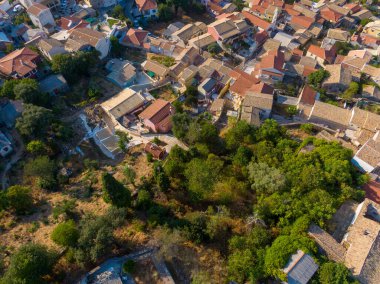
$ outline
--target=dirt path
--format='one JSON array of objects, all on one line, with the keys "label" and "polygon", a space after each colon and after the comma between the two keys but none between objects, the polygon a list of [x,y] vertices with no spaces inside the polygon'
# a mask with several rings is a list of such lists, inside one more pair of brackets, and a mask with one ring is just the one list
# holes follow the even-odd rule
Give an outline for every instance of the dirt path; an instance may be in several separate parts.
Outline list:
[{"label": "dirt path", "polygon": [[23,154],[25,148],[21,137],[17,132],[16,130],[12,130],[11,134],[13,138],[17,143],[19,145],[16,152],[12,155],[11,159],[6,165],[3,171],[0,176],[1,184],[1,189],[4,190],[8,187],[8,179],[7,175],[10,170],[14,164],[16,164],[21,158]]}]

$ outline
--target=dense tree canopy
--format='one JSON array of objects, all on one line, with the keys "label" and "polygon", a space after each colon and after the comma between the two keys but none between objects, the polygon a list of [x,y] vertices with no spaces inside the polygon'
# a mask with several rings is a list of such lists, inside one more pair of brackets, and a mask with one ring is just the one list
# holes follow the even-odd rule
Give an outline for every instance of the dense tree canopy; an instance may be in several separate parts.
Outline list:
[{"label": "dense tree canopy", "polygon": [[47,274],[51,273],[56,258],[55,254],[49,251],[45,246],[34,244],[28,244],[19,248],[16,253],[12,255],[9,267],[3,279],[1,279],[1,283],[8,284],[16,284],[22,283],[39,284],[44,282],[42,277],[47,275]]},{"label": "dense tree canopy", "polygon": [[75,222],[72,220],[68,220],[68,221],[58,224],[51,234],[51,239],[57,244],[66,247],[74,247],[77,243],[79,236],[79,231],[76,226]]},{"label": "dense tree canopy", "polygon": [[131,199],[131,195],[129,190],[125,187],[110,174],[106,173],[102,176],[103,198],[106,202],[116,206],[119,207],[125,207],[130,205]]}]

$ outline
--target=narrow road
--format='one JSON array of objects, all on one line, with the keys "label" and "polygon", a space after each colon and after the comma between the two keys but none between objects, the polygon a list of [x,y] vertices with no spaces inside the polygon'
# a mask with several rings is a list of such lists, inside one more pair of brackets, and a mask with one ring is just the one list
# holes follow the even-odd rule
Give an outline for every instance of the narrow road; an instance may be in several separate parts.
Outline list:
[{"label": "narrow road", "polygon": [[18,146],[16,151],[11,157],[10,161],[6,164],[4,169],[0,176],[1,184],[1,189],[4,190],[8,187],[8,179],[7,175],[10,170],[14,164],[16,164],[21,158],[23,154],[24,150],[24,145],[21,137],[17,132],[16,130],[12,130],[11,134],[12,134],[13,139],[16,141]]}]

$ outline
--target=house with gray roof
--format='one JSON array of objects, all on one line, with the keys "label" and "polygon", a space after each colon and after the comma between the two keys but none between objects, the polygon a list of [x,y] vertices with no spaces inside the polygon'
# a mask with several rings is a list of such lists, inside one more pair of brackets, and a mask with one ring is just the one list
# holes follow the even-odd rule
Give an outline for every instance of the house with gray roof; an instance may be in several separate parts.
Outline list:
[{"label": "house with gray roof", "polygon": [[293,254],[284,268],[283,271],[287,276],[288,284],[307,284],[316,272],[319,267],[314,260],[310,255],[305,253],[301,250],[298,250],[297,253]]},{"label": "house with gray roof", "polygon": [[40,89],[42,92],[47,93],[50,95],[56,95],[64,93],[69,90],[69,87],[64,77],[60,74],[53,74],[40,81]]}]

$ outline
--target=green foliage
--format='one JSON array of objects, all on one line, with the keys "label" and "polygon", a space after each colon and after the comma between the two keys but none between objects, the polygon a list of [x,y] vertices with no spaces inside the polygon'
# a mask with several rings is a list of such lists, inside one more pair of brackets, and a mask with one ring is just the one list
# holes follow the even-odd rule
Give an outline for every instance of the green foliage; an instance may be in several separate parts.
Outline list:
[{"label": "green foliage", "polygon": [[126,132],[117,130],[115,134],[118,136],[118,145],[120,149],[124,152],[127,152],[127,146],[130,141],[131,141],[132,137]]},{"label": "green foliage", "polygon": [[286,181],[285,177],[279,169],[269,167],[266,163],[253,163],[251,162],[248,167],[249,177],[252,182],[252,187],[258,195],[263,196],[263,195],[267,196],[275,193],[276,192],[280,192],[284,189],[286,185]]},{"label": "green foliage", "polygon": [[366,19],[362,19],[361,18],[360,25],[364,27],[365,26],[369,23],[374,21],[368,18],[364,18]]},{"label": "green foliage", "polygon": [[133,169],[133,168],[128,165],[126,165],[123,170],[123,173],[125,177],[127,182],[134,185],[135,183],[136,173]]},{"label": "green foliage", "polygon": [[80,238],[79,236],[77,247],[74,253],[74,256],[77,262],[83,265],[92,262],[96,262],[99,257],[103,257],[110,252],[110,248],[114,242],[113,230],[125,223],[126,211],[124,208],[117,208],[111,207],[104,215],[96,217],[91,215],[87,215],[83,218],[81,220],[79,224],[80,230]]},{"label": "green foliage", "polygon": [[134,272],[136,264],[134,260],[129,259],[124,263],[123,264],[123,268],[122,266],[123,273],[126,273],[130,274]]},{"label": "green foliage", "polygon": [[163,55],[155,55],[151,57],[152,60],[157,62],[167,67],[171,67],[171,66],[175,65],[176,62],[174,58],[169,56]]},{"label": "green foliage", "polygon": [[48,128],[52,121],[53,117],[51,111],[45,108],[28,104],[26,104],[23,111],[21,116],[16,121],[16,127],[19,132],[24,138],[28,139],[41,138],[45,138]]},{"label": "green foliage", "polygon": [[168,21],[172,19],[173,19],[174,14],[172,10],[171,6],[168,6],[170,5],[164,3],[160,3],[158,6],[158,16],[161,21]]},{"label": "green foliage", "polygon": [[61,73],[69,83],[77,82],[80,77],[89,75],[90,69],[94,67],[98,61],[98,51],[85,52],[79,51],[73,55],[71,54],[58,54],[53,56],[52,63],[52,70],[57,73]]},{"label": "green foliage", "polygon": [[136,206],[141,209],[146,210],[150,207],[152,203],[152,199],[150,193],[146,190],[139,190],[137,196],[136,202]]},{"label": "green foliage", "polygon": [[337,52],[337,54],[341,55],[345,55],[344,56],[348,54],[348,52],[356,48],[351,44],[350,43],[337,41],[335,44]]},{"label": "green foliage", "polygon": [[53,267],[56,259],[56,255],[48,250],[45,246],[40,245],[31,243],[20,247],[12,256],[11,258],[9,267],[4,276],[1,283],[13,284],[20,283],[37,284],[44,283],[43,277],[51,273]]},{"label": "green foliage", "polygon": [[48,103],[49,98],[47,94],[44,94],[40,92],[38,82],[32,79],[22,79],[19,83],[15,85],[13,91],[16,99],[21,100],[25,103],[38,105],[42,106],[46,106]]},{"label": "green foliage", "polygon": [[191,85],[187,87],[185,93],[184,91],[185,99],[184,104],[187,106],[196,106],[196,105],[198,101],[198,91],[197,87]]},{"label": "green foliage", "polygon": [[179,139],[183,139],[185,138],[188,131],[189,125],[191,121],[191,117],[185,113],[175,113],[172,118],[172,123],[173,125],[172,130],[174,135]]},{"label": "green foliage", "polygon": [[70,199],[72,200],[64,200],[56,205],[53,209],[53,218],[56,219],[63,214],[65,214],[66,217],[70,219],[75,217],[75,213],[76,203],[74,199]]},{"label": "green foliage", "polygon": [[33,26],[33,24],[27,13],[25,11],[15,16],[13,20],[13,24],[16,25],[16,26],[24,23],[29,25],[32,26]]},{"label": "green foliage", "polygon": [[297,107],[295,106],[289,106],[286,110],[287,114],[292,117],[293,116],[297,114],[298,112]]},{"label": "green foliage", "polygon": [[242,11],[246,6],[247,8],[247,3],[242,0],[233,0],[232,3],[236,5],[238,11]]},{"label": "green foliage", "polygon": [[123,7],[120,5],[116,5],[113,9],[111,13],[112,17],[113,17],[120,20],[125,21],[127,19],[125,15]]},{"label": "green foliage", "polygon": [[232,150],[237,149],[242,143],[249,144],[247,143],[252,143],[254,140],[254,135],[255,131],[254,128],[245,121],[244,120],[240,120],[232,127],[228,131],[225,136],[225,141],[227,149]]},{"label": "green foliage", "polygon": [[356,283],[354,284],[359,284],[359,282],[353,278],[352,274],[349,270],[344,264],[332,262],[326,262],[320,267],[318,275],[319,277],[319,282],[322,284],[340,284],[342,283],[347,284]]},{"label": "green foliage", "polygon": [[18,185],[17,185],[9,187],[6,191],[5,195],[8,205],[13,209],[14,209],[17,214],[26,214],[26,213],[30,212],[33,206],[33,200],[30,188]]},{"label": "green foliage", "polygon": [[6,80],[3,84],[1,88],[0,95],[4,97],[8,97],[10,99],[15,99],[14,88],[19,82],[19,80],[13,79],[9,79],[11,80]]},{"label": "green foliage", "polygon": [[69,220],[61,223],[56,226],[51,235],[51,239],[57,244],[61,246],[68,247],[74,247],[77,243],[79,236],[79,231],[76,226],[75,222],[73,220]]},{"label": "green foliage", "polygon": [[312,134],[314,132],[314,128],[313,124],[307,123],[303,124],[300,127],[301,130],[308,134]]},{"label": "green foliage", "polygon": [[130,191],[114,178],[111,174],[107,173],[102,174],[102,180],[103,198],[105,202],[110,203],[118,207],[125,207],[130,205],[131,200],[131,196]]},{"label": "green foliage", "polygon": [[280,269],[284,268],[289,259],[292,254],[296,253],[298,249],[302,250],[306,253],[310,253],[312,254],[317,252],[317,248],[314,242],[307,237],[290,235],[292,236],[279,236],[267,250],[265,256],[265,270],[268,275],[276,276],[282,280],[286,280],[285,274]]},{"label": "green foliage", "polygon": [[46,152],[46,144],[39,140],[33,140],[29,142],[26,147],[26,150],[33,155],[40,155]]},{"label": "green foliage", "polygon": [[124,48],[123,47],[119,42],[119,39],[117,37],[113,36],[110,37],[111,48],[111,52],[112,56],[117,57],[118,57],[122,56]]},{"label": "green foliage", "polygon": [[219,45],[215,42],[216,43],[213,43],[209,45],[208,44],[207,50],[210,54],[214,56],[215,55],[221,51],[221,49]]},{"label": "green foliage", "polygon": [[354,96],[358,94],[359,90],[359,84],[356,82],[350,82],[349,87],[344,93],[343,92],[342,98],[347,100],[351,100],[355,97]]},{"label": "green foliage", "polygon": [[313,86],[315,88],[320,88],[321,85],[324,80],[330,76],[329,72],[323,69],[320,69],[314,72],[309,75],[307,80],[309,84]]},{"label": "green foliage", "polygon": [[40,156],[30,160],[24,165],[24,176],[27,177],[36,179],[41,188],[46,189],[53,189],[56,184],[56,170],[57,170],[55,162],[51,160],[46,156]]}]

